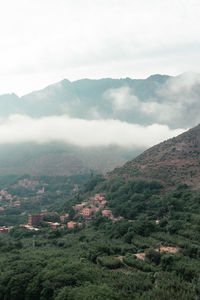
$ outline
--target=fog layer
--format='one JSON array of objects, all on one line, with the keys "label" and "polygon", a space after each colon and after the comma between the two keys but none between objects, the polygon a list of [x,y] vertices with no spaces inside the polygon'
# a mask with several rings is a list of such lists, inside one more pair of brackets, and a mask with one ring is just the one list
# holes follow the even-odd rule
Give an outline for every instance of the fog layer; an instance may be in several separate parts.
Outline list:
[{"label": "fog layer", "polygon": [[51,116],[38,118],[34,118],[24,115],[12,115],[5,119],[1,119],[0,124],[0,144],[7,144],[29,142],[43,143],[54,142],[64,142],[83,147],[116,145],[125,147],[142,148],[146,148],[167,139],[182,133],[184,129],[178,129],[172,130],[166,125],[155,124],[147,126],[143,126],[136,124],[132,124],[113,119],[105,120],[86,120],[75,118],[71,118],[67,115],[57,116]]}]

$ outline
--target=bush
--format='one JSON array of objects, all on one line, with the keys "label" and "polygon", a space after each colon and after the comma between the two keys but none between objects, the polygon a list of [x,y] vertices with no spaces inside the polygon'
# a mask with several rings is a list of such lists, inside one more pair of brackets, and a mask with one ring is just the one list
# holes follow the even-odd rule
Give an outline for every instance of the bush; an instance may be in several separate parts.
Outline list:
[{"label": "bush", "polygon": [[100,256],[102,257],[97,257],[97,263],[101,265],[102,266],[106,267],[110,269],[116,269],[121,267],[123,263],[117,258],[109,256]]},{"label": "bush", "polygon": [[160,252],[158,252],[152,249],[148,250],[146,254],[146,258],[151,262],[155,263],[157,266],[160,262],[161,256]]},{"label": "bush", "polygon": [[155,268],[151,265],[150,265],[146,262],[139,259],[137,259],[135,255],[131,256],[126,256],[123,258],[123,262],[129,266],[135,268],[136,268],[144,272],[154,272],[155,270]]}]

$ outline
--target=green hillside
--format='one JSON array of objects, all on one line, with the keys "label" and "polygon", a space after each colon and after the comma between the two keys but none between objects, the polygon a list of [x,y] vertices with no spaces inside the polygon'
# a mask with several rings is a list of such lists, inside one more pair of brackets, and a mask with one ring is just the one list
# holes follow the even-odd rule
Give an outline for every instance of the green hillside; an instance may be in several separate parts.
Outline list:
[{"label": "green hillside", "polygon": [[[68,214],[63,226],[57,229],[51,229],[44,221],[35,225],[36,231],[16,226],[8,233],[0,235],[0,263],[1,267],[0,282],[0,299],[25,300],[23,299],[87,300],[106,299],[110,300],[145,299],[166,300],[170,299],[197,300],[200,296],[200,191],[197,184],[189,186],[184,182],[171,186],[171,190],[166,189],[167,182],[160,180],[151,180],[154,176],[149,176],[148,180],[141,179],[124,174],[124,167],[106,176],[96,176],[92,174],[82,188],[69,196],[62,199],[61,194],[57,194],[57,188],[66,190],[76,179],[84,183],[84,178],[73,177],[69,179],[60,177],[51,178],[43,177],[39,178],[44,182],[48,182],[48,193],[43,196],[42,202],[37,204],[37,209],[45,207],[45,202],[50,211],[57,213],[47,220],[59,220],[59,215]],[[15,218],[10,218],[14,211],[8,208],[0,212],[0,221],[8,217],[16,224],[27,216],[27,213],[32,212],[33,204],[28,202],[15,210]],[[175,147],[182,143],[185,150],[198,141],[199,125],[184,134],[177,137]],[[96,198],[102,198],[105,202],[102,207],[89,217],[76,213],[75,208],[77,204],[87,205],[87,209],[91,209]],[[12,188],[5,182],[7,178],[1,178],[2,185],[11,191],[16,193],[14,177],[7,177]],[[165,149],[165,155],[171,155],[171,142],[168,141],[157,146]],[[134,160],[140,162],[148,151],[153,152],[156,163],[157,155],[150,149]],[[75,222],[80,225],[70,229],[68,222]],[[193,175],[188,168],[187,178],[192,182]],[[110,213],[106,216],[103,215],[103,209]],[[179,177],[179,172],[173,174]],[[197,183],[198,172],[195,181]]]}]

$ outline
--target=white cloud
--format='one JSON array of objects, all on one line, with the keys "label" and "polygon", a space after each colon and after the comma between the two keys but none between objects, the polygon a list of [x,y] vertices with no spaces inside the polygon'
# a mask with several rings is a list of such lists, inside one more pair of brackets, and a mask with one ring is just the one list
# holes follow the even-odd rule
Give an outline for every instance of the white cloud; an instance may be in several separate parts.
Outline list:
[{"label": "white cloud", "polygon": [[169,79],[166,83],[161,89],[157,91],[157,94],[170,102],[178,102],[184,104],[190,104],[197,101],[197,97],[199,101],[199,91],[194,87],[198,87],[200,84],[200,74],[197,73],[187,72],[176,77],[172,78]]},{"label": "white cloud", "polygon": [[43,117],[39,119],[35,119],[22,115],[13,115],[6,119],[1,119],[0,124],[0,144],[7,144],[29,142],[43,143],[54,142],[60,142],[60,141],[83,147],[117,145],[124,147],[142,148],[146,148],[167,139],[177,135],[183,132],[183,129],[170,130],[168,126],[164,125],[154,124],[150,126],[142,126],[135,124],[130,124],[116,120],[91,120],[91,121],[79,119],[72,119],[65,115],[61,116],[57,116]]},{"label": "white cloud", "polygon": [[125,86],[123,87],[122,87],[114,89],[110,89],[105,92],[104,97],[112,102],[113,109],[117,111],[128,111],[138,107],[140,104],[138,98],[134,95],[132,90],[129,87]]},{"label": "white cloud", "polygon": [[177,127],[177,124],[184,124],[184,126],[182,127],[193,126],[199,123],[200,107],[199,97],[200,93],[200,74],[188,72],[178,76],[169,78],[162,86],[157,88],[155,98],[150,95],[143,102],[136,97],[134,89],[128,87],[124,87],[113,89],[106,91],[105,96],[112,104],[114,114],[117,110],[120,114],[125,111],[141,115],[143,120],[145,121],[145,117],[150,118],[151,121],[161,124],[166,124]]}]

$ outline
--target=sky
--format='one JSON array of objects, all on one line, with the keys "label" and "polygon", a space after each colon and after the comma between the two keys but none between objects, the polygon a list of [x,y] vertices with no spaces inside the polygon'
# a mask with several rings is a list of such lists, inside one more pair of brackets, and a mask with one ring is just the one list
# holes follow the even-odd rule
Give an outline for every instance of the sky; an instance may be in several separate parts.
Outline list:
[{"label": "sky", "polygon": [[[153,74],[166,74],[174,76],[187,72],[194,72],[199,73],[200,57],[200,0],[192,0],[97,0],[8,0],[0,2],[0,94],[13,93],[21,96],[67,78],[72,81],[84,78],[98,79],[107,77],[116,78],[146,78]],[[139,101],[132,90],[126,87],[119,89],[109,90],[105,93],[115,112],[137,111],[147,116],[152,116],[152,123],[145,126],[123,122],[118,119],[105,119],[101,116],[88,120],[73,118],[64,113],[60,116],[53,115],[48,117],[32,118],[27,115],[10,115],[6,118],[0,120],[0,144],[32,142],[40,143],[57,142],[61,141],[83,147],[94,146],[105,146],[113,144],[136,149],[146,148],[178,134],[187,129],[181,122],[184,116],[199,124],[199,89],[195,87],[199,84],[199,77],[193,73],[186,73],[186,77],[181,75],[166,83],[166,88],[160,91],[163,101],[159,102],[155,99],[148,99],[144,103]]]},{"label": "sky", "polygon": [[83,78],[97,78],[108,77],[119,78],[123,77],[144,78],[156,73],[174,75],[189,71],[199,72],[200,54],[200,4],[199,0],[171,0],[165,1],[157,0],[53,0],[8,0],[0,2],[0,94],[9,93],[15,93],[21,95],[43,88],[48,85],[66,78],[72,81]]}]

